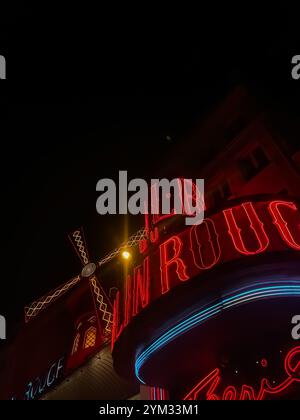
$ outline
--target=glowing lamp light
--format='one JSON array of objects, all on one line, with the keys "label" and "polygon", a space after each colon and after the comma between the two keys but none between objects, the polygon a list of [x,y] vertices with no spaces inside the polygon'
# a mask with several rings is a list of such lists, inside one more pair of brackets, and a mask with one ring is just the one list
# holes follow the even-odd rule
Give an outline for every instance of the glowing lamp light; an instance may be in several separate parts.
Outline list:
[{"label": "glowing lamp light", "polygon": [[129,260],[131,256],[131,254],[127,251],[123,251],[122,254],[121,253],[123,259],[125,260]]}]

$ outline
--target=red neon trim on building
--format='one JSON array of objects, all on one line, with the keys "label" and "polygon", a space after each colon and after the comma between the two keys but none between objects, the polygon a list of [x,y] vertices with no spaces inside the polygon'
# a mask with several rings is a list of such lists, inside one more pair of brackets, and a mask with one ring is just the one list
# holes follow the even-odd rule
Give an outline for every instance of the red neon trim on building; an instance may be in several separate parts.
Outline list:
[{"label": "red neon trim on building", "polygon": [[167,400],[167,393],[163,388],[157,387],[150,387],[149,392],[149,400]]},{"label": "red neon trim on building", "polygon": [[220,372],[221,371],[217,368],[210,373],[197,384],[183,399],[184,400],[198,400],[197,396],[198,396],[200,392],[208,386],[208,390],[206,395],[208,400],[209,399],[219,399],[213,393],[221,381]]},{"label": "red neon trim on building", "polygon": [[126,327],[129,323],[132,317],[133,300],[132,285],[132,279],[131,275],[127,275],[126,284],[126,297],[124,309],[124,327]]},{"label": "red neon trim on building", "polygon": [[115,343],[124,328],[124,326],[120,321],[120,312],[121,314],[120,307],[120,291],[118,291],[114,302],[113,313],[113,323],[112,327],[111,344],[111,349],[113,349]]},{"label": "red neon trim on building", "polygon": [[242,387],[240,396],[240,400],[255,400],[255,392],[253,388],[253,387],[244,384]]},{"label": "red neon trim on building", "polygon": [[[283,240],[292,248],[298,251],[300,250],[300,244],[297,243],[293,237],[292,233],[288,226],[288,222],[284,218],[279,208],[280,206],[292,209],[294,211],[298,211],[297,207],[294,203],[290,202],[278,201],[274,201],[269,204],[268,209],[273,218],[273,222],[280,234]],[[298,226],[300,230],[300,223]]]},{"label": "red neon trim on building", "polygon": [[223,400],[236,400],[237,396],[237,391],[235,387],[233,386],[228,386],[225,390],[223,394]]},{"label": "red neon trim on building", "polygon": [[[173,236],[166,241],[160,245],[160,260],[161,282],[161,290],[162,294],[166,293],[170,290],[169,277],[169,269],[172,265],[176,264],[176,272],[178,277],[181,281],[185,281],[189,279],[189,277],[186,272],[187,267],[183,261],[180,257],[183,245],[181,239],[177,236]],[[170,248],[172,248],[173,255],[171,258],[169,255]]]},{"label": "red neon trim on building", "polygon": [[[151,187],[151,203],[152,221],[152,225],[156,225],[162,221],[169,218],[174,216],[176,214],[174,210],[175,209],[170,209],[170,214],[162,214],[160,213],[159,204],[159,189],[157,192],[157,184],[153,184]],[[178,179],[178,184],[180,195],[179,199],[180,198],[182,204],[182,187],[180,179]]]},{"label": "red neon trim on building", "polygon": [[133,317],[143,308],[147,306],[150,300],[149,290],[150,286],[150,279],[149,256],[144,259],[143,265],[134,268],[134,288],[133,301],[134,299],[133,306]]},{"label": "red neon trim on building", "polygon": [[[147,258],[147,267],[143,266],[145,272],[149,271],[145,278],[142,268],[134,273],[131,295],[129,290],[122,292],[122,301],[120,319],[117,323],[125,322],[125,311],[126,313],[126,323],[152,302],[182,282],[200,275],[217,265],[268,251],[277,252],[293,249],[300,252],[300,246],[297,234],[299,226],[299,213],[295,203],[282,201],[248,202],[212,215],[201,224],[187,228],[159,245],[159,232],[157,227],[150,231],[150,240],[145,241],[148,253],[151,239],[158,242],[152,246]],[[130,303],[130,308],[123,308]],[[127,299],[125,293],[129,294]]]},{"label": "red neon trim on building", "polygon": [[[267,379],[263,378],[260,383],[260,387],[257,393],[255,392],[254,388],[245,384],[243,384],[239,395],[237,388],[233,386],[228,386],[223,393],[222,396],[218,395],[215,391],[221,382],[220,369],[215,369],[197,384],[183,399],[186,400],[198,400],[204,390],[204,397],[208,400],[224,400],[228,399],[241,400],[264,400],[269,395],[277,395],[282,393],[295,382],[300,382],[300,346],[298,346],[289,351],[285,358],[284,367],[287,377],[284,381],[277,386],[273,387]],[[205,394],[205,389],[207,390]]]},{"label": "red neon trim on building", "polygon": [[[264,225],[260,220],[251,202],[248,202],[234,208],[224,210],[223,212],[228,228],[228,232],[237,251],[245,255],[252,255],[261,253],[267,249],[269,245],[269,239],[264,229]],[[242,208],[245,212],[250,222],[250,228],[254,233],[260,246],[254,251],[252,251],[246,248],[244,241],[241,234],[242,229],[239,228],[236,221],[233,210],[237,211]]]},{"label": "red neon trim on building", "polygon": [[151,243],[155,243],[158,242],[159,238],[159,232],[157,227],[155,227],[152,231],[151,229],[149,236]]},{"label": "red neon trim on building", "polygon": [[[203,224],[193,226],[190,231],[190,248],[192,252],[194,263],[198,268],[203,269],[209,269],[218,263],[221,256],[221,250],[218,238],[219,238],[214,222],[210,219],[204,219]],[[205,263],[204,261],[202,249],[204,246],[201,242],[201,235],[199,235],[199,231],[202,230],[202,226],[205,226],[208,234],[208,243],[212,254],[212,258],[210,263]],[[197,247],[194,246],[197,244]]]},{"label": "red neon trim on building", "polygon": [[[182,206],[183,208],[183,214],[186,215],[192,215],[196,212],[194,211],[196,210],[192,211],[190,204],[194,205],[197,208],[198,212],[206,210],[205,205],[205,199],[204,195],[202,195],[198,188],[196,183],[191,179],[182,179],[181,181],[184,187],[184,193],[185,191],[184,198],[185,198]],[[188,192],[186,186],[187,184],[192,185],[192,195],[188,194]]]},{"label": "red neon trim on building", "polygon": [[147,240],[143,239],[139,241],[139,250],[140,254],[144,254],[146,251],[148,247],[147,244]]},{"label": "red neon trim on building", "polygon": [[264,369],[265,368],[268,366],[268,363],[266,359],[262,359],[261,361],[261,365]]}]

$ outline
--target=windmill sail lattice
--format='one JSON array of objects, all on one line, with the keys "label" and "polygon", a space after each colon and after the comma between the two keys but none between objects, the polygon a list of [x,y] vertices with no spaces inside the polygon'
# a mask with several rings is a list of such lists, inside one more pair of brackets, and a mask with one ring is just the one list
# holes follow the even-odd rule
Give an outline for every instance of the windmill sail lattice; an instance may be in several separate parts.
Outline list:
[{"label": "windmill sail lattice", "polygon": [[84,233],[82,228],[76,230],[71,234],[68,235],[69,239],[73,246],[77,254],[83,265],[87,265],[90,261],[89,255],[88,253],[88,249],[85,238]]},{"label": "windmill sail lattice", "polygon": [[29,306],[25,306],[25,321],[26,323],[36,316],[39,312],[47,307],[55,301],[69,290],[78,283],[82,279],[79,275],[65,283],[52,291],[49,294],[45,295],[38,300],[33,302]]},{"label": "windmill sail lattice", "polygon": [[[28,322],[38,315],[41,311],[49,306],[82,280],[82,273],[68,281],[48,294],[33,302],[29,305],[25,307],[25,322]],[[111,328],[113,315],[109,309],[111,308],[111,303],[93,272],[90,279],[91,288],[94,292],[99,311],[101,312],[102,320],[105,324],[105,331],[109,332]],[[125,242],[104,257],[96,263],[95,268],[100,267],[107,263],[120,254],[125,249],[138,245],[140,241],[147,238],[147,229],[140,229]],[[82,263],[85,268],[91,265],[88,250],[85,239],[83,229],[79,228],[69,235],[69,239]]]}]

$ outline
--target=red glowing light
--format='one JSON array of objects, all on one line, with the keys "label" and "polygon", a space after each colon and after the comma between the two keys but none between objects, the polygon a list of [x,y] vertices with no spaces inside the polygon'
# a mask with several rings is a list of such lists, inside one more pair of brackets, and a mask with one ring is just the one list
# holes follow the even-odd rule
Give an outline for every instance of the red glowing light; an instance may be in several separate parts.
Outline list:
[{"label": "red glowing light", "polygon": [[132,315],[132,279],[131,275],[129,275],[127,276],[126,285],[126,294],[124,320],[124,326],[127,326],[131,319]]},{"label": "red glowing light", "polygon": [[159,232],[157,227],[155,227],[152,231],[151,229],[149,236],[151,243],[155,243],[158,242],[159,238]]},{"label": "red glowing light", "polygon": [[[190,231],[190,248],[192,252],[195,265],[201,269],[209,269],[218,263],[221,256],[221,251],[219,242],[218,238],[219,236],[216,230],[213,220],[206,218],[202,224],[193,226]],[[207,243],[211,251],[212,257],[210,262],[206,263],[204,261],[202,249],[205,246],[201,240],[204,235],[201,235],[202,231],[202,226],[205,226],[208,235],[208,239]],[[197,244],[197,247],[194,245]]]},{"label": "red glowing light", "polygon": [[[269,244],[269,240],[264,228],[263,224],[258,217],[257,213],[255,211],[252,203],[248,202],[236,207],[222,211],[223,212],[228,228],[228,232],[231,237],[236,250],[242,254],[247,255],[252,255],[256,254],[261,253],[266,250]],[[241,207],[244,210],[250,222],[250,228],[254,233],[256,237],[259,244],[259,247],[254,251],[247,249],[241,235],[241,230],[238,226],[234,214],[233,210],[240,211]]]},{"label": "red glowing light", "polygon": [[184,400],[198,400],[198,396],[201,392],[201,391],[207,387],[208,387],[208,390],[206,394],[207,400],[218,400],[219,398],[214,394],[213,393],[221,381],[220,372],[221,371],[217,368],[210,373],[199,382],[183,399]]},{"label": "red glowing light", "polygon": [[237,391],[235,387],[233,386],[228,386],[225,390],[223,394],[223,400],[236,400],[237,396]]},{"label": "red glowing light", "polygon": [[136,315],[140,309],[145,307],[148,305],[150,297],[149,294],[150,282],[149,259],[149,257],[146,257],[142,266],[135,267],[134,272],[134,290],[133,315]]},{"label": "red glowing light", "polygon": [[[278,201],[274,201],[269,204],[268,208],[273,218],[273,223],[277,228],[281,236],[286,243],[292,248],[299,251],[300,250],[300,246],[293,237],[291,232],[288,226],[288,222],[284,218],[279,208],[280,206],[292,209],[294,211],[298,211],[297,207],[294,203],[290,202]],[[300,228],[300,223],[297,227]]]},{"label": "red glowing light", "polygon": [[[198,188],[197,184],[196,184],[190,179],[181,179],[182,184],[185,192],[184,197],[184,203],[182,204],[183,210],[183,214],[188,215],[193,215],[195,212],[196,208],[199,213],[205,210],[205,207],[204,196],[200,191]],[[192,207],[193,205],[194,209]]]},{"label": "red glowing light", "polygon": [[[265,252],[274,252],[290,250],[300,251],[300,246],[297,232],[299,231],[299,210],[294,202],[274,201],[272,202],[248,202],[212,215],[201,224],[190,227],[160,243],[159,230],[155,225],[150,231],[148,214],[146,217],[146,226],[149,231],[149,238],[140,246],[144,253],[144,262],[134,269],[125,291],[122,305],[117,304],[115,308],[121,310],[122,314],[117,316],[122,320],[116,324],[128,324],[130,320],[149,304],[182,282],[201,275],[205,271],[218,265]],[[250,393],[249,389],[245,387],[245,395]]]},{"label": "red glowing light", "polygon": [[157,387],[150,387],[149,398],[151,400],[167,400],[167,393],[163,388]]},{"label": "red glowing light", "polygon": [[261,361],[261,365],[264,369],[265,368],[268,366],[268,363],[266,359],[262,359]]},{"label": "red glowing light", "polygon": [[220,385],[221,381],[220,369],[215,369],[198,383],[183,399],[186,400],[197,400],[204,397],[208,400],[264,400],[269,395],[277,395],[283,392],[295,382],[300,382],[300,346],[298,346],[289,351],[285,358],[284,367],[287,377],[284,381],[274,388],[267,379],[263,378],[260,383],[260,387],[256,394],[254,388],[246,384],[242,385],[240,394],[235,386],[228,386],[224,391],[222,395],[216,393],[217,387]]},{"label": "red glowing light", "polygon": [[124,326],[120,321],[120,313],[121,315],[120,306],[120,291],[118,291],[114,302],[113,315],[113,324],[112,329],[111,344],[111,348],[113,349],[115,342],[123,330]]},{"label": "red glowing light", "polygon": [[[168,214],[160,214],[159,203],[160,203],[159,196],[159,187],[156,183],[151,185],[151,205],[152,221],[153,225],[156,225],[162,221],[169,218],[174,216],[175,215],[175,211],[174,209],[170,209],[170,213]],[[180,179],[177,179],[178,186],[179,198],[182,204],[182,187]]]},{"label": "red glowing light", "polygon": [[[170,266],[175,265],[176,267],[176,272],[178,277],[181,281],[185,281],[189,279],[189,277],[186,272],[187,267],[180,256],[182,250],[183,244],[179,236],[173,236],[166,241],[160,245],[160,259],[161,281],[161,285],[162,295],[170,290],[169,277],[169,272]],[[174,253],[171,257],[169,255],[171,249]]]}]

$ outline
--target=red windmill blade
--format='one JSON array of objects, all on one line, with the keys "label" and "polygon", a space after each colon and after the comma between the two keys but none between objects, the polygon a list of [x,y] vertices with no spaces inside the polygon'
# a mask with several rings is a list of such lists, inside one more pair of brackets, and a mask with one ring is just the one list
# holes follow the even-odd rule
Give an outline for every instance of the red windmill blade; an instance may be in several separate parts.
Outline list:
[{"label": "red windmill blade", "polygon": [[113,315],[111,302],[105,293],[96,276],[97,264],[90,262],[90,259],[84,233],[82,227],[69,234],[68,237],[74,248],[76,253],[80,260],[83,266],[81,274],[71,279],[67,282],[41,298],[31,303],[31,305],[25,307],[25,322],[28,322],[40,313],[44,309],[63,295],[83,279],[89,279],[90,287],[97,316],[102,329],[106,335],[110,333],[111,329]]},{"label": "red windmill blade", "polygon": [[84,233],[82,227],[69,234],[68,237],[69,239],[74,248],[76,253],[84,266],[90,263],[90,261],[87,244],[85,238]]},{"label": "red windmill blade", "polygon": [[[109,299],[105,293],[101,285],[96,276],[97,265],[90,261],[87,245],[82,227],[68,235],[69,239],[73,246],[83,266],[81,277],[89,279],[90,286],[94,304],[99,323],[106,336],[111,333],[111,328],[113,320],[112,305]],[[101,313],[101,317],[99,316]]]},{"label": "red windmill blade", "polygon": [[43,296],[37,300],[32,302],[29,306],[24,306],[25,316],[25,322],[28,322],[36,316],[44,309],[49,306],[52,302],[56,301],[58,298],[64,294],[74,286],[81,280],[81,276],[78,275],[57,288],[53,290],[46,295]]},{"label": "red windmill blade", "polygon": [[81,227],[68,235],[68,237],[74,248],[77,255],[81,260],[83,267],[81,274],[78,275],[52,291],[32,303],[24,308],[25,312],[25,322],[28,322],[38,315],[41,311],[49,306],[71,289],[84,278],[89,278],[91,290],[93,294],[94,302],[102,316],[101,319],[105,325],[103,329],[106,333],[110,332],[112,321],[112,313],[110,310],[112,307],[110,300],[106,295],[97,278],[96,273],[97,268],[107,263],[117,256],[123,250],[137,245],[142,240],[147,238],[147,229],[141,229],[133,235],[126,241],[95,264],[90,261],[88,250],[83,230]]}]

